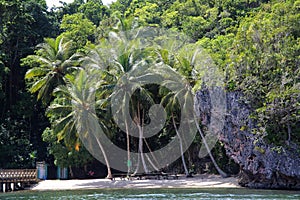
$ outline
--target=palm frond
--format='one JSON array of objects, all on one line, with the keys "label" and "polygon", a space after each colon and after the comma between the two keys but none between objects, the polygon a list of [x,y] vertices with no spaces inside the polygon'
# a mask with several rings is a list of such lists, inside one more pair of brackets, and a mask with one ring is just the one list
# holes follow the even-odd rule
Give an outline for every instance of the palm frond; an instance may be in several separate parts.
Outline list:
[{"label": "palm frond", "polygon": [[72,108],[73,109],[71,105],[65,105],[57,104],[53,104],[49,106],[46,111],[47,116],[52,116],[50,115],[57,114],[68,113],[72,112]]},{"label": "palm frond", "polygon": [[54,47],[53,46],[52,41],[55,39],[50,38],[46,38],[45,41],[45,43],[38,44],[37,47],[41,53],[42,55],[40,56],[44,56],[49,60],[53,60],[51,61],[55,60],[56,56],[56,51]]},{"label": "palm frond", "polygon": [[59,119],[55,121],[54,125],[54,129],[53,130],[57,133],[61,131],[65,126],[67,123],[73,120],[74,112],[76,111],[73,111],[71,112],[66,116]]},{"label": "palm frond", "polygon": [[75,143],[73,142],[77,140],[76,133],[76,131],[74,131],[74,121],[72,120],[70,120],[66,122],[67,123],[63,125],[63,127],[57,134],[58,141],[60,141],[64,139],[66,144],[70,144]]},{"label": "palm frond", "polygon": [[40,56],[37,56],[37,59],[41,62],[46,66],[51,69],[52,69],[53,65],[53,64],[55,60],[49,59],[48,57],[48,59],[44,57]]},{"label": "palm frond", "polygon": [[49,101],[51,97],[52,93],[51,93],[54,87],[55,87],[53,82],[55,78],[54,76],[46,76],[44,77],[46,81],[39,90],[37,97],[38,100],[43,99],[41,100],[45,103],[49,102]]},{"label": "palm frond", "polygon": [[47,82],[48,78],[46,75],[45,77],[44,77],[33,84],[31,88],[30,87],[30,92],[33,93],[37,92],[39,90],[43,87],[44,87]]},{"label": "palm frond", "polygon": [[161,100],[161,104],[163,105],[167,105],[168,103],[168,101],[169,103],[174,95],[174,93],[170,92],[169,93],[163,96]]},{"label": "palm frond", "polygon": [[42,68],[38,67],[40,68],[35,67],[35,68],[30,69],[26,72],[25,77],[26,79],[30,79],[40,76],[42,76],[48,73],[48,70],[43,69],[45,68]]},{"label": "palm frond", "polygon": [[72,99],[72,97],[70,91],[70,87],[66,85],[61,85],[57,87],[53,90],[53,95],[56,96],[62,96],[70,100]]}]

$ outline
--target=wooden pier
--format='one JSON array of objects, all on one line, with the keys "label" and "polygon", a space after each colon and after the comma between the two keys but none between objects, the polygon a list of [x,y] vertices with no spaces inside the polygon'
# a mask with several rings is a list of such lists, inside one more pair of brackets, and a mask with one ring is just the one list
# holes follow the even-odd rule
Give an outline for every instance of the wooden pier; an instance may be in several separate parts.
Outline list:
[{"label": "wooden pier", "polygon": [[14,191],[17,190],[23,189],[31,184],[38,182],[37,173],[37,169],[0,169],[0,182],[1,180],[0,187],[0,192]]}]

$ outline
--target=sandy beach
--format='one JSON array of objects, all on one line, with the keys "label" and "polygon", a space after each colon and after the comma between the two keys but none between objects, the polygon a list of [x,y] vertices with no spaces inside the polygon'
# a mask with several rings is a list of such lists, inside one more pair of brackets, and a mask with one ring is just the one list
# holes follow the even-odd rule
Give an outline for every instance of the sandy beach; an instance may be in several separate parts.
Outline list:
[{"label": "sandy beach", "polygon": [[233,177],[223,178],[217,175],[197,175],[192,178],[185,178],[184,176],[180,176],[177,180],[157,180],[153,179],[145,180],[122,180],[118,178],[114,180],[104,179],[96,179],[74,180],[47,180],[39,182],[39,183],[31,188],[31,190],[45,191],[46,190],[66,190],[89,189],[106,189],[129,188],[235,188],[239,187],[237,178]]}]

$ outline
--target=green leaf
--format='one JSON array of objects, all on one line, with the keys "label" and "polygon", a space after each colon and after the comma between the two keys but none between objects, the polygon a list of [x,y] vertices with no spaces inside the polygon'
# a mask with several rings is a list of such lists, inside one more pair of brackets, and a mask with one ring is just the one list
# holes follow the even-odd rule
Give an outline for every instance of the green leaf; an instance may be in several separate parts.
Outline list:
[{"label": "green leaf", "polygon": [[28,70],[25,75],[26,80],[27,79],[31,79],[39,76],[42,76],[48,73],[48,70],[47,70],[43,68],[33,68],[29,70]]},{"label": "green leaf", "polygon": [[30,92],[33,93],[37,92],[38,91],[43,87],[44,87],[48,80],[48,78],[46,75],[45,77],[40,80],[39,80],[33,84],[31,88],[30,87]]}]

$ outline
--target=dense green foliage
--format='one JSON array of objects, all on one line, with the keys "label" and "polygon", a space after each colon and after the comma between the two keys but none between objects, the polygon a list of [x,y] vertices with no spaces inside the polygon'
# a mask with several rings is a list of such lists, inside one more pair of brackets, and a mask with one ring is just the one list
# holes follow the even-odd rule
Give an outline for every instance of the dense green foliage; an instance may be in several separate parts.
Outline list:
[{"label": "dense green foliage", "polygon": [[[211,57],[218,69],[225,76],[224,85],[228,91],[242,91],[254,111],[253,118],[258,121],[258,128],[251,131],[258,137],[278,146],[300,145],[300,67],[300,1],[294,0],[251,1],[239,0],[208,1],[204,0],[118,0],[109,7],[102,4],[101,0],[77,0],[69,4],[64,3],[61,7],[48,9],[44,0],[35,1],[31,0],[0,0],[0,105],[0,168],[23,167],[33,167],[35,161],[46,160],[61,166],[83,166],[93,160],[79,139],[76,127],[82,122],[77,120],[78,115],[72,109],[72,102],[78,102],[83,108],[82,112],[87,111],[88,102],[79,96],[80,82],[76,82],[77,74],[97,66],[93,72],[100,78],[93,84],[98,87],[95,93],[97,102],[96,113],[99,123],[113,142],[125,149],[135,152],[150,151],[165,145],[176,135],[177,122],[180,117],[175,94],[158,85],[136,85],[137,89],[131,99],[130,113],[139,127],[150,122],[148,108],[155,103],[163,103],[170,115],[164,128],[155,138],[147,139],[147,145],[139,138],[129,137],[128,132],[120,129],[113,120],[109,101],[113,94],[113,88],[125,73],[135,78],[137,74],[129,74],[138,62],[153,63],[163,63],[180,74],[188,80],[194,91],[198,90],[204,81],[201,77],[201,67],[194,64],[195,45],[200,45]],[[135,30],[139,27],[158,27],[184,33],[193,39],[193,44],[185,44],[176,50],[172,49],[176,43],[172,43],[172,32],[162,36],[165,43],[160,45],[147,44],[145,48],[141,48],[138,39],[129,39],[126,31]],[[192,170],[201,171],[199,158],[193,154],[201,147],[198,136],[195,142],[183,157],[183,163],[187,162],[186,172]],[[224,157],[224,151],[220,144],[214,151],[214,155]],[[155,73],[149,69],[145,70],[145,66],[135,69],[135,73]],[[226,166],[228,159],[217,159],[225,170],[231,172]],[[128,172],[135,170],[128,166]],[[183,172],[183,168],[177,171]]]},{"label": "dense green foliage", "polygon": [[45,145],[40,143],[41,132],[48,123],[44,117],[44,112],[42,108],[28,92],[25,87],[24,76],[28,68],[20,67],[20,60],[28,55],[33,53],[34,46],[42,42],[44,37],[52,36],[53,27],[50,18],[46,12],[46,5],[45,1],[8,1],[0,0],[0,57],[1,63],[0,67],[1,83],[0,96],[1,112],[0,116],[1,136],[1,158],[0,167],[30,167],[38,156],[42,157],[46,156]]},{"label": "dense green foliage", "polygon": [[251,101],[253,106],[257,112],[254,117],[259,120],[261,126],[267,130],[255,130],[256,133],[262,135],[267,134],[267,138],[272,142],[281,145],[292,141],[299,142],[299,126],[300,112],[299,96],[300,90],[299,80],[300,74],[299,67],[300,39],[299,41],[300,31],[300,20],[299,9],[296,2],[291,1],[286,3],[275,3],[272,5],[264,5],[260,11],[255,16],[245,18],[239,29],[237,34],[233,52],[233,58],[236,69],[236,83],[237,87],[243,89],[247,99]]}]

